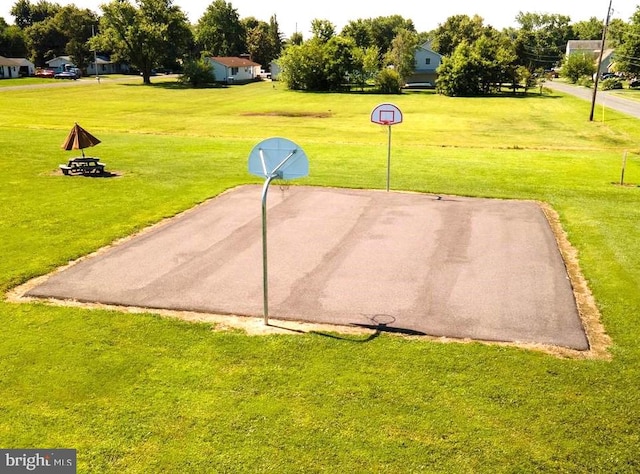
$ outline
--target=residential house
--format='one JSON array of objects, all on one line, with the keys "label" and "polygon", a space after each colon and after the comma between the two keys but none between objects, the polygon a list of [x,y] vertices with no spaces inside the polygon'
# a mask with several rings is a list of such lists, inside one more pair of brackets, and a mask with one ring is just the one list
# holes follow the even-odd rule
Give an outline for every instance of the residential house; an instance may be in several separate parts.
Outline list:
[{"label": "residential house", "polygon": [[[96,75],[96,68],[98,74],[124,74],[129,73],[129,66],[125,64],[117,63],[112,62],[108,57],[97,56],[95,61],[92,60],[89,65],[83,73],[87,75]],[[59,56],[46,62],[48,67],[57,71],[58,72],[62,71],[65,67],[76,67],[70,56]]]},{"label": "residential house", "polygon": [[407,81],[407,83],[428,83],[434,86],[437,78],[437,69],[440,65],[442,61],[442,55],[436,52],[431,49],[431,42],[427,41],[422,45],[418,47],[415,53],[415,69],[414,73]]},{"label": "residential house", "polygon": [[[586,54],[592,57],[595,62],[599,61],[600,53],[602,44],[602,40],[571,40],[567,42],[566,51],[566,56],[573,54]],[[599,69],[598,74],[602,74],[610,71],[610,69],[613,63],[613,56],[614,50],[605,47]]]},{"label": "residential house", "polygon": [[13,59],[0,56],[0,79],[9,78],[15,78],[19,77],[20,64]]},{"label": "residential house", "polygon": [[21,77],[34,76],[35,74],[35,67],[34,63],[30,61],[25,58],[9,58],[16,62],[19,67],[19,74]]},{"label": "residential house", "polygon": [[259,79],[260,75],[261,65],[245,58],[237,57],[209,57],[207,59],[213,70],[216,81],[229,84],[236,83],[247,83]]},{"label": "residential house", "polygon": [[273,60],[270,64],[271,79],[274,81],[278,81],[282,70],[278,62]]},{"label": "residential house", "polygon": [[96,56],[95,61],[91,61],[86,71],[87,75],[96,75],[96,70],[98,75],[113,74],[125,74],[129,73],[130,69],[128,65],[119,63],[113,63],[109,58],[100,56]]},{"label": "residential house", "polygon": [[56,72],[60,72],[64,70],[64,66],[77,67],[73,63],[72,59],[68,56],[59,56],[47,61],[46,60],[47,67],[56,71]]}]

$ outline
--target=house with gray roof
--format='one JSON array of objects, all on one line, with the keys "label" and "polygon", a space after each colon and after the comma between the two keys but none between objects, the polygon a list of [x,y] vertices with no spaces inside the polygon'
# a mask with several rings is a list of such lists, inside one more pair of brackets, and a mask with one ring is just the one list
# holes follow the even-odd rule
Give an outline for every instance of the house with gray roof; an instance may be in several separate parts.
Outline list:
[{"label": "house with gray roof", "polygon": [[13,59],[0,56],[0,79],[9,78],[15,78],[19,77],[20,64]]},{"label": "house with gray roof", "polygon": [[602,40],[568,40],[566,48],[566,55],[567,57],[573,54],[585,54],[592,57],[596,64],[600,63],[600,68],[598,74],[608,73],[613,63],[614,49],[606,48],[603,50],[602,61],[599,61],[602,44]]}]

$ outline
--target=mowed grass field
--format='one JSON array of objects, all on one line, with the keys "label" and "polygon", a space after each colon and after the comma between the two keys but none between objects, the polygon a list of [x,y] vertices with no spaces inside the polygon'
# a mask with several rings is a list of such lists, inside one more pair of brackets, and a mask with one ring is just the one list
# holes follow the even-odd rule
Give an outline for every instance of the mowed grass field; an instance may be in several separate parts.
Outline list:
[{"label": "mowed grass field", "polygon": [[[381,102],[391,101],[402,109],[405,122],[392,128],[391,188],[398,190],[545,201],[555,208],[574,247],[612,342],[608,358],[564,358],[526,349],[475,342],[453,343],[385,335],[380,336],[323,334],[253,336],[158,316],[32,303],[0,301],[0,448],[76,448],[80,472],[392,472],[640,472],[640,187],[640,121],[609,111],[605,123],[588,121],[589,103],[559,94],[466,99],[441,97],[429,91],[392,96],[365,94],[313,94],[288,91],[279,83],[263,83],[220,89],[185,89],[163,77],[153,86],[105,80],[98,84],[0,91],[4,119],[0,123],[0,288],[4,295],[19,284],[246,182],[261,182],[246,171],[249,152],[260,140],[279,135],[297,142],[309,156],[311,174],[297,184],[382,189],[386,186],[387,128],[369,123],[370,112]],[[103,140],[86,154],[99,156],[116,178],[63,177],[57,167],[75,154],[59,148],[75,121]],[[627,156],[626,186],[618,186],[624,152]]]}]

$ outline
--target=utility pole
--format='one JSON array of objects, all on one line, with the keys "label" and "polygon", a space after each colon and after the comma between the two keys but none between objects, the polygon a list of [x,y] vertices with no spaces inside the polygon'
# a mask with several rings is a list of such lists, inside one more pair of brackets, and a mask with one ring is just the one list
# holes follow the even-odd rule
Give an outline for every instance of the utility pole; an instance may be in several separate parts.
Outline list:
[{"label": "utility pole", "polygon": [[[99,85],[100,83],[100,78],[98,70],[97,57],[97,51],[94,45],[94,64],[96,79]],[[95,32],[94,25],[92,25],[92,37],[96,36],[95,35]]]},{"label": "utility pole", "polygon": [[601,46],[600,51],[594,84],[594,89],[593,91],[591,108],[589,120],[593,121],[596,98],[598,87],[601,66],[603,57],[606,38],[608,27],[609,25],[612,7],[612,0],[610,0],[608,9],[606,19],[603,30]]}]

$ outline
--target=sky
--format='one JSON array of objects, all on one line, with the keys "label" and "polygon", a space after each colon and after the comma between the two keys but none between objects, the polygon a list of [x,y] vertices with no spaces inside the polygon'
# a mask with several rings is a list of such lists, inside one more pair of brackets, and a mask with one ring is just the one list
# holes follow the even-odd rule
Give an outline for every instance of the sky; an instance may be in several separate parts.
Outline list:
[{"label": "sky", "polygon": [[[304,39],[310,38],[310,27],[312,19],[321,19],[328,20],[335,25],[338,33],[349,21],[397,14],[412,20],[418,32],[430,31],[446,21],[448,17],[459,14],[480,15],[484,20],[485,25],[490,25],[498,29],[517,25],[515,18],[519,12],[563,14],[569,16],[572,22],[587,20],[593,16],[603,21],[606,16],[609,0],[522,0],[508,3],[504,0],[448,0],[425,3],[427,2],[407,0],[398,3],[387,0],[370,0],[366,1],[332,0],[306,1],[302,0],[226,0],[236,10],[241,18],[252,16],[267,23],[272,15],[276,15],[281,32],[287,37],[296,31],[302,33]],[[192,23],[196,23],[213,0],[174,0],[174,4],[181,7]],[[613,0],[613,17],[628,21],[638,5],[637,0]],[[80,8],[88,8],[101,15],[100,4],[109,3],[102,0],[48,0],[61,5],[74,4]],[[15,0],[0,0],[0,14],[9,24],[13,23],[13,18],[9,12]]]}]

